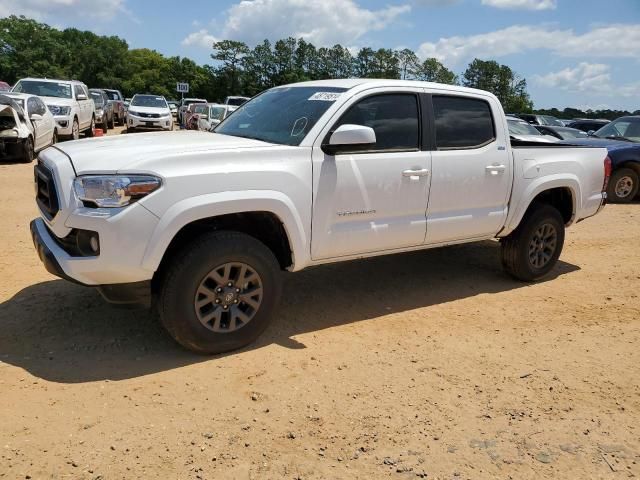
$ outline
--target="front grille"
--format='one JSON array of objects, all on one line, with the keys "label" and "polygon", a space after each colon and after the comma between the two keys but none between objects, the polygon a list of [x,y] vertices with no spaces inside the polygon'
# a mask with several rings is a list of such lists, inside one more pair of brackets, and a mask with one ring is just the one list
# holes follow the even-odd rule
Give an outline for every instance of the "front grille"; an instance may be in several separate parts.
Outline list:
[{"label": "front grille", "polygon": [[39,163],[34,167],[34,171],[36,194],[36,201],[43,214],[50,220],[55,217],[59,210],[59,203],[54,180],[52,172],[48,169]]},{"label": "front grille", "polygon": [[150,113],[139,113],[139,116],[143,118],[160,118],[160,114]]}]

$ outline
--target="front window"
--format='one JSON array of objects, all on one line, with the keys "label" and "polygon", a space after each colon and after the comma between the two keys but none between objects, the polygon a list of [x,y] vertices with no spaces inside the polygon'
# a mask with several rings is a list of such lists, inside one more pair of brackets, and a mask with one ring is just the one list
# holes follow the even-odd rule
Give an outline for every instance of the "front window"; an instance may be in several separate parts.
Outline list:
[{"label": "front window", "polygon": [[237,109],[232,115],[228,117],[215,129],[216,133],[254,139],[272,143],[287,145],[299,145],[318,120],[346,89],[337,87],[307,86],[303,87],[280,87],[269,90],[247,102]]},{"label": "front window", "polygon": [[539,131],[534,127],[528,123],[523,121],[513,120],[508,120],[508,127],[510,135],[541,135]]},{"label": "front window", "polygon": [[209,111],[209,118],[212,120],[219,120],[219,121],[223,120],[226,108],[222,107],[211,107]]},{"label": "front window", "polygon": [[130,106],[135,107],[141,107],[164,108],[169,108],[164,98],[152,95],[137,95],[132,98]]},{"label": "front window", "polygon": [[103,106],[104,104],[104,100],[102,94],[98,92],[90,92],[92,98],[96,106]]},{"label": "front window", "polygon": [[205,104],[195,104],[193,108],[193,113],[198,114],[203,114],[207,112],[207,105]]},{"label": "front window", "polygon": [[113,100],[121,100],[121,99],[117,92],[112,92],[105,90],[105,93],[108,98],[108,99]]},{"label": "front window", "polygon": [[435,121],[436,141],[437,149],[479,148],[488,144],[495,140],[495,132],[492,114],[489,104],[483,100],[458,96],[439,96],[433,96],[433,104]]},{"label": "front window", "polygon": [[633,142],[640,142],[640,117],[625,117],[612,121],[595,132],[594,136],[605,138],[609,138],[632,141]]},{"label": "front window", "polygon": [[240,106],[246,103],[247,99],[245,98],[229,98],[227,102],[228,105],[235,106]]},{"label": "front window", "polygon": [[63,98],[72,98],[71,84],[62,82],[41,81],[35,80],[20,80],[15,86],[13,90],[15,92],[32,94],[32,95],[52,97]]}]

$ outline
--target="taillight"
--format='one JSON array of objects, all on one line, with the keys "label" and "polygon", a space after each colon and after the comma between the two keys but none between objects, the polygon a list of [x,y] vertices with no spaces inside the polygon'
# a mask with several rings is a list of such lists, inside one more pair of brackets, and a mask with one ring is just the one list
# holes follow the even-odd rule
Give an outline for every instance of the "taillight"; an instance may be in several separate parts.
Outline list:
[{"label": "taillight", "polygon": [[607,189],[608,184],[612,171],[612,161],[608,155],[604,160],[604,180],[602,190],[604,193]]}]

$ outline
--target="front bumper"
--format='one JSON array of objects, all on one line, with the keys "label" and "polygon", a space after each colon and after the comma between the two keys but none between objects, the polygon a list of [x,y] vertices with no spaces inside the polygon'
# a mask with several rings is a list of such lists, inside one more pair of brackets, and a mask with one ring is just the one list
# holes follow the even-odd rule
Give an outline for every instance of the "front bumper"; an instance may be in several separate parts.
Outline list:
[{"label": "front bumper", "polygon": [[[95,287],[108,302],[130,308],[149,308],[151,304],[151,281],[147,280],[126,283],[97,285],[84,283],[69,275],[62,266],[61,261],[68,268],[71,257],[54,241],[42,218],[31,220],[30,227],[31,235],[36,251],[46,270],[50,273],[65,280],[81,285]],[[85,259],[88,257],[76,257],[76,259]]]},{"label": "front bumper", "polygon": [[54,117],[58,134],[64,136],[72,135],[73,118],[69,116],[61,116],[59,115]]},{"label": "front bumper", "polygon": [[139,129],[162,130],[171,130],[173,121],[172,116],[169,116],[157,118],[150,118],[134,116],[128,113],[127,118],[127,126],[133,128]]},{"label": "front bumper", "polygon": [[5,139],[0,139],[0,160],[6,160],[19,158],[23,155],[24,147],[24,138],[7,138]]}]

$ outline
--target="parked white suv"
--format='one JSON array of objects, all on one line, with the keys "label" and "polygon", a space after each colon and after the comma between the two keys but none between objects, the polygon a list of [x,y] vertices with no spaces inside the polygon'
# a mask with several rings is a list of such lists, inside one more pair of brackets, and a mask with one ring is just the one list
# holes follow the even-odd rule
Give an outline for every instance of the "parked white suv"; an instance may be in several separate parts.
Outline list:
[{"label": "parked white suv", "polygon": [[169,130],[173,130],[173,116],[166,100],[163,96],[136,94],[131,100],[127,114],[127,131],[132,132],[138,129],[153,130],[151,129]]},{"label": "parked white suv", "polygon": [[42,216],[31,223],[32,236],[39,255],[49,272],[74,282],[97,287],[108,300],[122,304],[147,304],[155,298],[163,325],[182,346],[205,354],[235,349],[252,341],[266,328],[279,302],[281,269],[297,271],[313,265],[496,238],[502,242],[502,262],[509,275],[524,281],[538,280],[552,270],[563,248],[565,227],[596,214],[604,205],[606,184],[611,165],[606,149],[553,144],[511,143],[505,116],[497,97],[484,91],[423,82],[351,79],[308,82],[271,89],[248,101],[210,133],[193,131],[108,137],[58,146],[41,152],[36,170],[37,202]]},{"label": "parked white suv", "polygon": [[58,80],[34,78],[26,78],[18,81],[10,91],[14,92],[27,93],[41,97],[53,115],[56,122],[58,135],[62,137],[70,138],[75,140],[79,138],[81,132],[85,132],[86,136],[92,137],[95,133],[95,106],[84,83],[73,80]]}]

